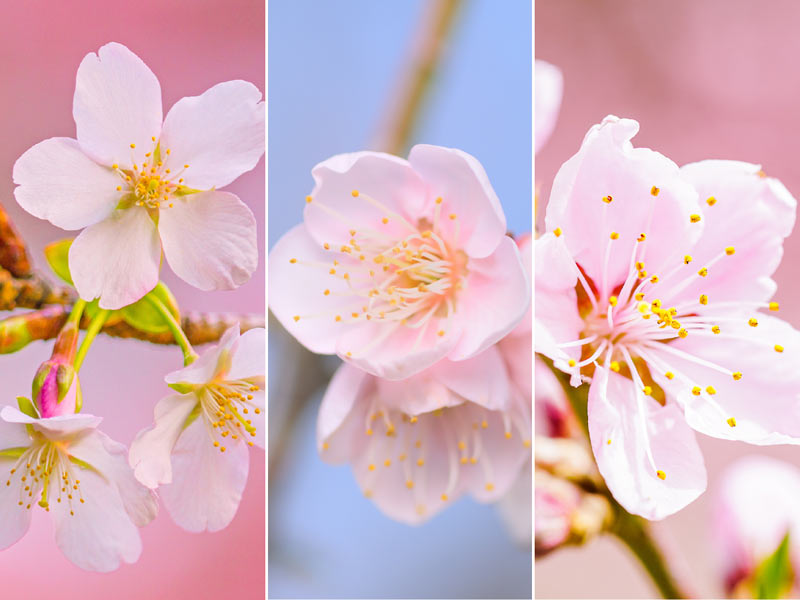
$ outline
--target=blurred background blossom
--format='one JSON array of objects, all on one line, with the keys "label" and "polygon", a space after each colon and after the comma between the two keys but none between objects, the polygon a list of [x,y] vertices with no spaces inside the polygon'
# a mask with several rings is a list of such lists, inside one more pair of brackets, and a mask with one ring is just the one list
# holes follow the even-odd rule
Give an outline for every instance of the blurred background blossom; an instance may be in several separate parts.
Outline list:
[{"label": "blurred background blossom", "polygon": [[[634,0],[536,0],[536,57],[558,66],[564,74],[563,103],[553,135],[536,157],[536,182],[540,186],[539,219],[543,216],[553,177],[562,163],[576,152],[588,128],[610,114],[637,119],[643,126],[635,144],[656,149],[680,164],[708,158],[736,159],[762,164],[766,173],[781,180],[796,197],[800,196],[800,172],[797,168],[800,124],[800,74],[795,65],[800,43],[795,33],[800,22],[800,5],[790,0],[773,0],[768,6],[755,0],[677,0],[667,3],[645,3]],[[799,464],[800,449],[793,447],[755,447],[697,436],[709,471],[708,493],[682,511],[653,527],[679,571],[703,597],[724,596],[724,582],[715,559],[716,540],[708,525],[715,510],[713,503],[723,467],[741,456],[754,452]],[[628,551],[611,536],[603,536],[586,546],[554,552],[536,563],[536,597],[651,598],[655,592]],[[784,244],[784,259],[775,275],[782,318],[800,328],[800,285],[795,274],[800,266],[800,236],[796,232]]]},{"label": "blurred background blossom", "polygon": [[[496,597],[530,597],[531,552],[516,545],[506,531],[497,509],[465,498],[421,527],[410,527],[388,520],[362,495],[348,467],[330,467],[316,453],[315,421],[323,386],[334,370],[338,359],[309,359],[273,320],[269,337],[270,411],[269,576],[271,597]],[[270,3],[269,206],[269,247],[302,218],[303,200],[312,187],[311,167],[332,155],[366,149],[385,149],[382,141],[402,89],[407,64],[422,42],[420,26],[433,3],[420,0],[386,3],[357,0],[334,3],[301,0]],[[441,61],[408,141],[457,147],[475,156],[483,165],[504,208],[510,230],[517,236],[531,230],[531,107],[530,0],[469,0],[462,2],[442,50]]]},{"label": "blurred background blossom", "polygon": [[[168,107],[184,96],[197,95],[218,82],[235,79],[249,80],[264,92],[264,0],[177,0],[169,2],[108,0],[104,4],[36,1],[30,2],[3,2],[1,14],[6,26],[0,44],[0,199],[29,245],[36,268],[50,276],[42,251],[46,243],[66,237],[65,232],[22,211],[13,199],[12,165],[27,148],[47,137],[75,135],[72,107],[76,71],[83,57],[111,40],[125,44],[146,62],[161,82],[164,107]],[[144,598],[240,598],[249,600],[264,597],[264,452],[252,452],[249,478],[237,516],[226,530],[213,534],[188,534],[172,522],[164,509],[142,532],[143,552],[139,561],[106,575],[83,572],[67,561],[54,544],[50,516],[37,510],[30,533],[0,556],[0,577],[3,582],[2,598],[40,599],[58,597],[97,599],[138,600]],[[177,347],[155,347],[141,342],[98,337],[80,373],[85,411],[105,417],[101,428],[114,439],[129,445],[137,432],[152,423],[154,403],[169,392],[162,377],[183,364]],[[264,314],[264,160],[226,189],[238,195],[254,211],[259,227],[260,265],[250,282],[232,292],[200,293],[165,269],[161,273],[184,311],[192,310]],[[29,394],[33,374],[52,348],[50,343],[36,342],[17,354],[0,357],[0,405],[13,404],[17,394]]]}]

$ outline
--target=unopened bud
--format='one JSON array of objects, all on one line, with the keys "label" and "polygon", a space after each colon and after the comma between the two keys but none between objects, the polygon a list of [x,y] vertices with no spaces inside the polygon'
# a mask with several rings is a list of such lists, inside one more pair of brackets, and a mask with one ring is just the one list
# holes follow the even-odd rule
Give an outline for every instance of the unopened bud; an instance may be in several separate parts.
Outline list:
[{"label": "unopened bud", "polygon": [[51,359],[43,363],[37,371],[32,384],[32,398],[40,417],[45,418],[75,413],[80,408],[82,399],[79,379],[73,366],[57,359]]}]

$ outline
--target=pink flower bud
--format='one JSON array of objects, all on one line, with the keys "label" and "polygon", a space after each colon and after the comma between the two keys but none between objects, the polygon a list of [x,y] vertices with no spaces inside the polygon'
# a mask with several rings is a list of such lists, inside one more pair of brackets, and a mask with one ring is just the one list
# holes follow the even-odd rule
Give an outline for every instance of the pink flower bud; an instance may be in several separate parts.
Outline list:
[{"label": "pink flower bud", "polygon": [[56,359],[49,359],[40,366],[34,378],[32,388],[32,395],[34,403],[41,417],[46,418],[68,414],[74,414],[81,405],[81,393],[79,379],[73,366],[67,362]]}]

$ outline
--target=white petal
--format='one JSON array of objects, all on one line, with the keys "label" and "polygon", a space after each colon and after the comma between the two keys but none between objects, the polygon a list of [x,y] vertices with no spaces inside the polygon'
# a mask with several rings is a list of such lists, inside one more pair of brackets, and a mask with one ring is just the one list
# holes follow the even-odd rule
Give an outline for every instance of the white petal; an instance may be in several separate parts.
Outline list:
[{"label": "white petal", "polygon": [[131,445],[129,456],[129,464],[134,470],[136,479],[146,486],[153,489],[161,484],[170,483],[172,479],[171,453],[189,415],[197,404],[197,397],[193,394],[174,394],[161,399],[156,405],[154,411],[155,425],[140,432]]},{"label": "white petal", "polygon": [[96,163],[84,154],[75,140],[67,138],[52,138],[37,144],[25,152],[16,162],[13,169],[13,182],[19,186],[14,190],[15,198],[22,208],[36,217],[47,220],[58,227],[69,230],[79,229],[98,222],[110,215],[122,195],[116,188],[121,184],[120,177],[113,171]]},{"label": "white petal", "polygon": [[226,378],[230,380],[249,379],[264,377],[265,373],[265,360],[266,332],[264,328],[255,328],[244,333],[240,337]]},{"label": "white petal", "polygon": [[[118,568],[122,562],[132,563],[137,561],[141,553],[142,545],[138,530],[126,511],[117,487],[93,470],[78,468],[75,477],[80,480],[79,492],[73,492],[72,502],[65,497],[58,503],[54,495],[50,500],[50,507],[55,527],[56,544],[68,559],[82,569],[100,572],[109,572]],[[84,502],[80,503],[79,498],[83,498]]]},{"label": "white petal", "polygon": [[199,417],[183,432],[174,448],[172,460],[173,482],[160,488],[160,494],[164,504],[176,524],[190,532],[217,531],[226,528],[236,514],[247,479],[249,462],[248,445],[233,441],[224,453],[214,447],[206,429],[207,423]]},{"label": "white petal", "polygon": [[135,207],[128,209],[115,211],[108,219],[87,228],[75,240],[69,250],[69,262],[72,278],[82,299],[89,301],[99,297],[101,308],[117,309],[137,301],[154,288],[158,281],[161,249],[157,229],[145,209]]},{"label": "white petal", "polygon": [[13,407],[7,406],[0,411],[0,418],[8,423],[28,424],[51,440],[59,440],[71,438],[88,430],[96,428],[103,418],[84,413],[78,414],[70,414],[41,419],[30,417]]},{"label": "white petal", "polygon": [[171,153],[181,164],[190,164],[183,174],[187,186],[196,189],[207,189],[226,186],[244,173],[254,168],[265,151],[265,105],[260,91],[251,83],[237,80],[217,84],[199,96],[182,98],[170,110],[165,119],[161,141],[163,149],[170,149]]},{"label": "white petal", "polygon": [[[16,463],[16,459],[0,458],[0,524],[0,550],[4,550],[19,541],[26,533],[30,525],[32,509],[27,509],[25,505],[21,506],[19,504],[21,493],[18,480],[13,481],[11,486],[6,485],[8,475]],[[0,428],[4,430],[9,426],[2,424]],[[23,432],[25,428],[19,427]]]},{"label": "white petal", "polygon": [[160,136],[162,120],[161,91],[157,78],[143,62],[125,46],[117,43],[110,43],[100,48],[98,54],[88,53],[78,69],[73,105],[73,114],[76,124],[78,141],[82,149],[95,160],[108,166],[115,163],[129,169],[133,163],[130,145],[135,144],[142,153],[153,147],[152,139]]},{"label": "white petal", "polygon": [[174,200],[174,206],[160,211],[159,229],[167,261],[176,274],[191,285],[205,291],[235,288],[248,281],[258,264],[258,249],[255,218],[251,210],[235,195],[224,192],[202,192]]},{"label": "white petal", "polygon": [[94,431],[69,445],[69,454],[91,465],[110,483],[116,486],[126,511],[135,524],[140,527],[146,525],[154,519],[158,511],[158,507],[155,494],[137,481],[127,461],[127,450],[125,446],[113,440],[100,431]]}]

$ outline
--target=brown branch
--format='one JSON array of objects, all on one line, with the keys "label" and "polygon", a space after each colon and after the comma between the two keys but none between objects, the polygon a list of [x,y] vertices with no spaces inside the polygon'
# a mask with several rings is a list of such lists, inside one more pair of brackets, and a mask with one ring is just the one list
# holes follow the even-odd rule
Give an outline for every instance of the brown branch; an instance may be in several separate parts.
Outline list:
[{"label": "brown branch", "polygon": [[13,225],[4,208],[0,204],[0,267],[10,273],[15,277],[25,277],[31,274],[32,270],[25,243],[19,235]]},{"label": "brown branch", "polygon": [[0,268],[0,312],[20,308],[39,309],[46,306],[71,304],[75,298],[74,290],[65,286],[54,286],[36,273],[32,273],[25,277],[16,277],[8,270]]}]

